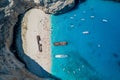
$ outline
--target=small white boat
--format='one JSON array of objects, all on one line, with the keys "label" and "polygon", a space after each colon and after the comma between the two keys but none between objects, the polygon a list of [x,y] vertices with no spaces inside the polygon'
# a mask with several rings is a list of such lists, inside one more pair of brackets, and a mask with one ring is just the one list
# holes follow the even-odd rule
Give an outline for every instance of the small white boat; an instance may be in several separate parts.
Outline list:
[{"label": "small white boat", "polygon": [[74,17],[70,17],[70,19],[74,19]]},{"label": "small white boat", "polygon": [[99,45],[98,43],[98,47],[101,47],[100,43]]},{"label": "small white boat", "polygon": [[89,31],[83,31],[85,32],[81,32],[84,34],[89,34]]},{"label": "small white boat", "polygon": [[90,16],[91,19],[92,17],[92,19],[96,17],[94,16]]},{"label": "small white boat", "polygon": [[54,56],[56,57],[54,58],[67,58],[69,56],[65,54],[58,54]]},{"label": "small white boat", "polygon": [[108,22],[108,20],[106,19],[102,19],[103,22]]},{"label": "small white boat", "polygon": [[85,18],[82,18],[79,20],[84,21],[85,21]]}]

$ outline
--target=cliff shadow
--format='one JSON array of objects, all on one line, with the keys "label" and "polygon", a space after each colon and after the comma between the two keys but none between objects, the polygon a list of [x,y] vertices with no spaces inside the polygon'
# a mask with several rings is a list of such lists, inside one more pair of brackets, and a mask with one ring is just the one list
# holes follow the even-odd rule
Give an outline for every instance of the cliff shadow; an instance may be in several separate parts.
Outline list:
[{"label": "cliff shadow", "polygon": [[75,0],[75,4],[74,7],[69,10],[64,12],[64,13],[55,14],[53,15],[57,16],[68,13],[75,10],[79,8],[79,4],[80,5],[85,2],[87,1],[85,0]]}]

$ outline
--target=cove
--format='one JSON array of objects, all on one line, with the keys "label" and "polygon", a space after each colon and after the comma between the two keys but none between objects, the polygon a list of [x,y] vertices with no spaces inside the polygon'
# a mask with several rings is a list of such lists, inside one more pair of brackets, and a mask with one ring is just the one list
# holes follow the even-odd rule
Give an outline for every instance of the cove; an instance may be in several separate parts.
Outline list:
[{"label": "cove", "polygon": [[[62,79],[63,80],[120,80],[120,15],[119,17],[120,11],[120,4],[111,1],[93,0],[87,0],[87,1],[81,4],[75,9],[67,13],[60,15],[56,15],[58,16],[52,15],[51,18],[51,31],[52,29],[51,36],[51,44],[52,52],[51,50],[52,62],[52,74]],[[63,46],[54,46],[53,44],[54,42],[58,42],[60,41],[67,41],[69,45]],[[68,57],[62,58],[55,58],[55,54],[56,56],[57,54],[61,54],[68,55]]]}]

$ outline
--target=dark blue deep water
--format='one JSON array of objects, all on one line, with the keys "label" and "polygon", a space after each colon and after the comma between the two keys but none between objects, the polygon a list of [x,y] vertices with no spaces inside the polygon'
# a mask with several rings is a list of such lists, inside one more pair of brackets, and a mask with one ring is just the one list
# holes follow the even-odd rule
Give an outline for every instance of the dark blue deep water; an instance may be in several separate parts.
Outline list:
[{"label": "dark blue deep water", "polygon": [[[51,17],[51,25],[52,31],[51,35],[52,53],[52,73],[63,80],[120,80],[120,3],[113,2],[109,1],[93,0],[87,0],[87,1],[81,4],[75,9],[67,13],[60,15],[57,16],[53,15]],[[63,46],[54,46],[53,44],[54,42],[58,42],[60,41],[67,41],[69,45]],[[64,54],[69,56],[65,58],[55,58],[55,54],[56,56],[58,54]]]}]

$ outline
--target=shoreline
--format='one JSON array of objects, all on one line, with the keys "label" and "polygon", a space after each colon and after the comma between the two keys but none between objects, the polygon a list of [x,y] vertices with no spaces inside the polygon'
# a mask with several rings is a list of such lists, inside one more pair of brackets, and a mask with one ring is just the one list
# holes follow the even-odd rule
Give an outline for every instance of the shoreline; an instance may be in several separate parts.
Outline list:
[{"label": "shoreline", "polygon": [[[44,13],[42,10],[38,9],[32,9],[28,11],[24,16],[22,22],[22,30],[21,34],[23,43],[22,45],[23,47],[24,53],[36,62],[45,70],[50,73],[51,73],[51,56],[50,41],[50,15]],[[42,51],[39,50],[39,45],[38,43],[42,44],[41,45],[41,47]],[[42,39],[39,41],[37,40],[37,36],[38,36]]]}]

